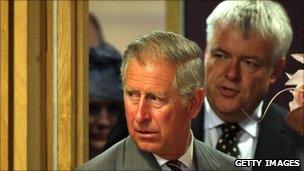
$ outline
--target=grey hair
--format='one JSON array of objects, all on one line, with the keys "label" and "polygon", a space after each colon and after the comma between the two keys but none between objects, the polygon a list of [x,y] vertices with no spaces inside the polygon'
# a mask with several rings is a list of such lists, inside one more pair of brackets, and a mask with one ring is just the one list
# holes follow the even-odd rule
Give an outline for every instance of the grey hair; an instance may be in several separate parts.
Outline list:
[{"label": "grey hair", "polygon": [[207,38],[207,42],[209,42],[218,24],[226,24],[230,25],[235,26],[241,30],[246,38],[252,32],[259,34],[263,39],[268,39],[272,40],[272,58],[273,63],[278,59],[286,56],[292,40],[293,32],[291,26],[290,21],[287,14],[285,10],[279,3],[268,0],[250,0],[232,1],[228,0],[220,3],[209,16],[206,21],[207,26],[206,30]]},{"label": "grey hair", "polygon": [[128,64],[131,59],[135,58],[140,64],[144,65],[149,61],[144,59],[150,58],[148,60],[160,61],[160,58],[164,60],[171,66],[175,67],[175,76],[173,84],[175,88],[177,88],[183,102],[185,102],[192,96],[195,89],[202,87],[204,74],[203,74],[202,51],[199,46],[195,43],[177,34],[171,32],[163,31],[154,31],[149,34],[144,35],[136,39],[130,43],[124,53],[121,68],[121,77],[124,84],[125,75]]}]

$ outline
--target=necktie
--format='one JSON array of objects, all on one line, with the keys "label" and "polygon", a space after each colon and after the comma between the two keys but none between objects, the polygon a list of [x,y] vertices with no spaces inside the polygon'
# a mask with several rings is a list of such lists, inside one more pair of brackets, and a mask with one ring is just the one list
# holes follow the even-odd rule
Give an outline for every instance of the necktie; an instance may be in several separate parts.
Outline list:
[{"label": "necktie", "polygon": [[170,160],[165,164],[173,171],[182,171],[181,168],[181,162],[180,162],[177,160]]},{"label": "necktie", "polygon": [[240,130],[240,126],[238,124],[234,123],[227,123],[221,125],[222,132],[223,132],[217,143],[216,148],[217,149],[221,151],[234,157],[239,157],[240,153],[239,149],[237,145],[237,140],[236,135],[239,131]]}]

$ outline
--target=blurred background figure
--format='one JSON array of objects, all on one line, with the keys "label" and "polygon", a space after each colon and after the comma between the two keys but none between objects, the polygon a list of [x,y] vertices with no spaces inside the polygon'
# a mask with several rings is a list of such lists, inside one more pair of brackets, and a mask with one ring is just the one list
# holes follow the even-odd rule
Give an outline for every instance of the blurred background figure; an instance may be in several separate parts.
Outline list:
[{"label": "blurred background figure", "polygon": [[95,16],[91,13],[89,13],[89,18],[88,35],[88,42],[89,48],[93,48],[96,47],[104,41],[103,36],[103,32],[101,28],[100,24]]},{"label": "blurred background figure", "polygon": [[120,76],[121,55],[119,53],[114,47],[104,41],[104,38],[99,24],[94,16],[91,13],[89,16],[89,48],[90,46],[89,55],[89,158],[92,158],[101,152],[101,150],[106,142],[109,133],[115,124],[116,124],[118,115],[120,114],[123,108],[122,97],[122,92]]}]

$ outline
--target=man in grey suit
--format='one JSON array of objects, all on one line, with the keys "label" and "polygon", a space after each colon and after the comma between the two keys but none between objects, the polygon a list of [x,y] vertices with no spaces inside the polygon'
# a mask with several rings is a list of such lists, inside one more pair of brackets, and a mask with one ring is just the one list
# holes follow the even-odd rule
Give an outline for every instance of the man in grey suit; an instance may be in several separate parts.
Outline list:
[{"label": "man in grey suit", "polygon": [[121,69],[124,93],[124,97],[125,113],[127,121],[127,126],[130,136],[122,140],[106,151],[88,162],[78,169],[83,170],[175,170],[238,170],[234,165],[234,158],[229,156],[214,149],[195,139],[190,129],[191,121],[198,113],[202,105],[204,97],[204,90],[202,86],[203,75],[202,53],[201,49],[193,42],[181,36],[170,32],[160,31],[155,31],[151,33],[138,38],[129,44],[124,54]]}]

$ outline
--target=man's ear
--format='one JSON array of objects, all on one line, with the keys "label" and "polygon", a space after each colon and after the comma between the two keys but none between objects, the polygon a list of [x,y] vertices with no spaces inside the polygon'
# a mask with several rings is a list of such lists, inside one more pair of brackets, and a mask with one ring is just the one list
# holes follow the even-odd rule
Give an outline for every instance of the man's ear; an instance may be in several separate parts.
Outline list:
[{"label": "man's ear", "polygon": [[188,106],[189,114],[192,116],[190,116],[192,119],[195,118],[201,109],[202,105],[205,95],[205,90],[203,88],[199,88],[195,90],[194,93],[193,97],[189,100],[189,108]]},{"label": "man's ear", "polygon": [[286,59],[284,58],[280,58],[276,63],[273,70],[271,74],[271,78],[270,82],[273,83],[277,80],[283,71],[285,67],[286,63]]}]

